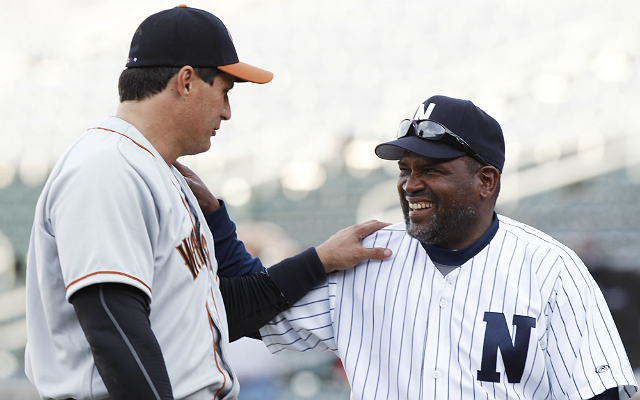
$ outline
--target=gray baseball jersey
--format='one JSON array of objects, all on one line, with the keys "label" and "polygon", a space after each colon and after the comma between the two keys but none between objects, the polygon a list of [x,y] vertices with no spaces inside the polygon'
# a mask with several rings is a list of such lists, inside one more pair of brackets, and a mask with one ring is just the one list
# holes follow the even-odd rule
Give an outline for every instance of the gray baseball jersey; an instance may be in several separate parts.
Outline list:
[{"label": "gray baseball jersey", "polygon": [[620,398],[628,398],[637,390],[633,372],[603,296],[584,265],[574,252],[540,231],[499,215],[493,237],[488,237],[486,246],[445,276],[439,271],[421,243],[407,235],[404,222],[384,228],[364,240],[365,247],[390,247],[395,255],[389,260],[364,262],[352,269],[331,274],[326,284],[318,287],[260,331],[266,345],[274,353],[287,349],[301,351],[333,351],[341,358],[351,385],[353,399],[545,399],[587,399],[610,388],[619,387]]},{"label": "gray baseball jersey", "polygon": [[151,299],[150,323],[161,348],[175,399],[235,399],[239,389],[235,376],[225,360],[228,341],[226,314],[216,275],[217,269],[212,236],[208,226],[197,222],[205,220],[195,198],[180,173],[168,165],[140,132],[125,121],[111,117],[84,133],[61,158],[51,173],[37,205],[29,252],[27,272],[27,324],[26,373],[44,398],[102,399],[109,395],[97,371],[89,345],[68,299],[79,289],[96,283],[111,282],[129,284],[139,289]]}]

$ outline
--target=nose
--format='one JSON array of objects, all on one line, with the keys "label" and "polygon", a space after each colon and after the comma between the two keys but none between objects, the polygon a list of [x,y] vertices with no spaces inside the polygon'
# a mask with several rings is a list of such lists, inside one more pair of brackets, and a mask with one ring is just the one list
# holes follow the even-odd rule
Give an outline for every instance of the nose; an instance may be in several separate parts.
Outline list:
[{"label": "nose", "polygon": [[229,120],[231,117],[231,112],[230,103],[228,99],[226,97],[224,107],[221,114],[221,119],[227,121],[225,120]]},{"label": "nose", "polygon": [[419,179],[416,173],[412,172],[407,177],[406,175],[405,180],[402,185],[403,190],[407,193],[415,193],[420,191],[424,189],[425,187],[424,183]]}]

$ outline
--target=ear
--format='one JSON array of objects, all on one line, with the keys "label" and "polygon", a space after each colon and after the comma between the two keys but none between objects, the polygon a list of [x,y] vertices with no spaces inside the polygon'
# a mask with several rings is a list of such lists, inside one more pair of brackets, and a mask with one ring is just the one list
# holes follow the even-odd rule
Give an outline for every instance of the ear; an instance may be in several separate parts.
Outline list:
[{"label": "ear", "polygon": [[173,77],[175,89],[182,98],[191,94],[194,88],[194,81],[198,79],[193,67],[187,65],[181,68],[177,74]]},{"label": "ear", "polygon": [[479,195],[484,199],[491,199],[494,195],[498,187],[499,183],[500,173],[494,166],[484,166],[477,171],[480,185]]}]

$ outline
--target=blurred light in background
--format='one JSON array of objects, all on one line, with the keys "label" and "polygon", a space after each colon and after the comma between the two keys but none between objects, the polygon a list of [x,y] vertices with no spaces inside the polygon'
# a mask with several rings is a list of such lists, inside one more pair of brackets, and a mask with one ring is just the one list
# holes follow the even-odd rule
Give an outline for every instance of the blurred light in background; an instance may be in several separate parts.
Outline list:
[{"label": "blurred light in background", "polygon": [[533,151],[534,152],[533,157],[535,162],[539,164],[550,162],[558,161],[562,154],[562,150],[561,143],[550,141],[538,141],[535,145]]},{"label": "blurred light in background", "polygon": [[10,377],[15,374],[15,373],[19,367],[19,363],[16,357],[12,354],[6,351],[0,350],[0,379],[5,379]]},{"label": "blurred light in background", "polygon": [[597,57],[593,65],[597,76],[604,81],[617,82],[622,82],[630,77],[631,67],[630,57],[627,54],[619,52],[602,52]]},{"label": "blurred light in background", "polygon": [[26,325],[24,317],[26,308],[24,300],[26,293],[24,286],[19,286],[10,290],[1,292],[0,295],[0,350],[17,350],[25,346],[26,340]]},{"label": "blurred light in background", "polygon": [[311,398],[317,395],[321,388],[321,383],[320,379],[317,374],[312,371],[301,371],[294,374],[291,380],[290,387],[291,385],[291,391],[297,396],[304,398]]},{"label": "blurred light in background", "polygon": [[533,91],[535,98],[544,103],[561,103],[567,100],[568,94],[570,89],[569,85],[570,83],[568,78],[564,76],[551,74],[543,74],[536,79],[533,84]]},{"label": "blurred light in background", "polygon": [[16,172],[14,165],[8,162],[0,160],[0,189],[5,188],[12,184],[15,178]]},{"label": "blurred light in background", "polygon": [[319,162],[313,161],[292,161],[283,168],[280,175],[280,181],[284,189],[295,192],[303,192],[303,193],[315,190],[321,187],[326,182],[326,172],[324,167]]},{"label": "blurred light in background", "polygon": [[19,176],[24,184],[31,187],[35,187],[44,183],[48,176],[49,172],[49,155],[45,150],[38,148],[29,148],[24,152],[20,161]]},{"label": "blurred light in background", "polygon": [[382,166],[384,161],[379,158],[375,155],[374,148],[381,142],[377,140],[365,140],[355,139],[346,144],[343,152],[343,156],[345,164],[349,169],[349,171],[353,176],[360,177],[365,177],[369,172]]},{"label": "blurred light in background", "polygon": [[12,243],[9,240],[1,231],[0,234],[0,292],[13,287],[16,279],[16,262],[14,250]]},{"label": "blurred light in background", "polygon": [[[0,379],[7,378],[17,373],[21,364],[13,352],[19,352],[26,344],[25,296],[24,286],[19,286],[7,291],[7,283],[13,283],[13,270],[9,276],[5,273],[0,274],[0,283],[3,287],[0,290]],[[0,247],[0,256],[5,262],[9,259],[13,257],[13,253],[8,257],[1,250],[6,247],[3,243]],[[12,262],[11,269],[14,270],[16,264]],[[0,391],[0,398],[2,394]]]},{"label": "blurred light in background", "polygon": [[593,132],[586,132],[582,132],[582,133],[579,137],[577,149],[579,156],[583,163],[599,163],[605,157],[606,144],[603,135]]},{"label": "blurred light in background", "polygon": [[251,199],[252,191],[251,186],[244,178],[235,177],[227,180],[221,188],[222,198],[231,205],[238,207],[245,205]]},{"label": "blurred light in background", "polygon": [[31,67],[34,73],[34,79],[38,80],[43,87],[54,87],[58,86],[62,83],[65,76],[69,70],[69,64],[67,59],[41,59],[32,62]]}]

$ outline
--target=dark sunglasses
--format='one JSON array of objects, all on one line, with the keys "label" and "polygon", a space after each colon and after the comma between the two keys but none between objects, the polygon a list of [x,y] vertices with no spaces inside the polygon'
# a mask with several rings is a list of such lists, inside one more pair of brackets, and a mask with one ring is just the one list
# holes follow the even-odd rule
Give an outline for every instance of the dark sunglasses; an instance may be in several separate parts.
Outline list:
[{"label": "dark sunglasses", "polygon": [[438,122],[429,120],[416,120],[405,119],[401,123],[398,129],[397,136],[398,139],[406,136],[412,133],[417,137],[428,140],[439,141],[462,151],[471,156],[485,166],[490,164],[479,155],[460,137]]}]

